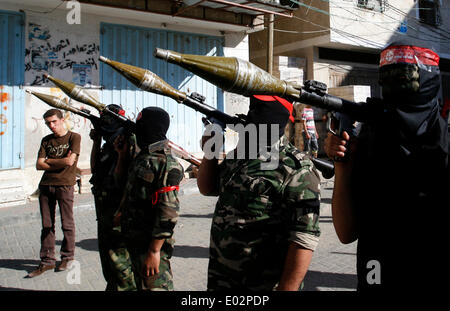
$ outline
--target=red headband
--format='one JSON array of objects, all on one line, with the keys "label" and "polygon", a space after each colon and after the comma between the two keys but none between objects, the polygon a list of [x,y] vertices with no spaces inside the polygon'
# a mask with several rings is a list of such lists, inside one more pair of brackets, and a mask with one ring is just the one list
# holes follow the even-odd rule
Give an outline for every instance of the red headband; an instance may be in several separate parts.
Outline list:
[{"label": "red headband", "polygon": [[439,66],[439,56],[434,52],[430,49],[412,46],[400,45],[402,46],[393,46],[389,47],[382,51],[380,58],[380,67],[386,65],[401,63],[409,63],[416,64],[419,62],[425,65],[434,66]]},{"label": "red headband", "polygon": [[277,101],[283,105],[289,112],[290,115],[289,118],[292,121],[290,122],[294,122],[294,118],[292,114],[293,110],[293,106],[292,103],[291,103],[285,99],[277,96],[263,95],[252,95],[256,98],[262,101]]}]

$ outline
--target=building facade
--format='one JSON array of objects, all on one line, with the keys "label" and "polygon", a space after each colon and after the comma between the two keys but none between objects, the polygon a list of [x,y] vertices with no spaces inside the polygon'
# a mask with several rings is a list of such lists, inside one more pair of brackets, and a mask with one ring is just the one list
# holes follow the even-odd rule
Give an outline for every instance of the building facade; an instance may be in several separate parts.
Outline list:
[{"label": "building facade", "polygon": [[[287,77],[286,72],[293,71],[300,71],[304,74],[296,74],[304,80],[311,79],[326,83],[330,89],[338,87],[355,85],[366,86],[362,94],[349,93],[354,100],[364,100],[365,96],[381,96],[378,80],[379,51],[389,43],[399,39],[407,38],[414,43],[434,49],[440,56],[440,66],[442,78],[443,101],[450,102],[450,0],[291,0],[290,2],[297,7],[292,18],[275,16],[273,33],[274,75],[278,75],[282,78]],[[259,21],[266,28],[262,31],[253,33],[249,35],[250,61],[263,68],[267,68],[268,19]],[[325,128],[322,118],[323,112],[319,110],[316,116],[316,123],[321,129],[322,135],[320,146],[325,135]]]},{"label": "building facade", "polygon": [[[0,147],[0,207],[23,203],[36,191],[42,172],[35,169],[38,148],[42,137],[50,133],[42,118],[43,113],[51,107],[35,97],[25,93],[27,89],[60,97],[68,97],[43,76],[47,73],[57,78],[83,85],[86,90],[104,104],[118,104],[125,109],[127,117],[134,120],[141,109],[148,106],[159,106],[169,113],[172,123],[167,137],[194,154],[201,152],[199,142],[204,129],[201,120],[202,115],[168,98],[140,90],[99,60],[100,55],[122,62],[145,68],[157,74],[172,86],[187,93],[196,92],[206,96],[206,103],[230,114],[245,113],[248,108],[248,99],[234,94],[228,94],[206,81],[176,66],[157,59],[153,55],[153,50],[157,47],[190,54],[225,56],[235,56],[247,60],[249,55],[247,31],[253,28],[254,19],[268,10],[279,12],[290,11],[276,2],[268,7],[262,0],[243,6],[236,0],[224,5],[215,1],[143,0],[119,1],[0,0],[0,21],[2,36],[0,40],[0,96],[1,100]],[[91,145],[89,134],[92,127],[91,122],[73,113],[65,112],[66,127],[82,135],[81,153],[78,166],[83,171],[88,170]],[[72,101],[73,106],[87,109],[98,116],[94,108]]]}]

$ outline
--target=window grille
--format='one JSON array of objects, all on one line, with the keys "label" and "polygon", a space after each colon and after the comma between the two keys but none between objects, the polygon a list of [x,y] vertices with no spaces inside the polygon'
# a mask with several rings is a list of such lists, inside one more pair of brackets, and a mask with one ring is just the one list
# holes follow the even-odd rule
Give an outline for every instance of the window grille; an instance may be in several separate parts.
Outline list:
[{"label": "window grille", "polygon": [[372,10],[380,12],[384,12],[386,7],[386,0],[357,0],[357,6],[368,10]]},{"label": "window grille", "polygon": [[439,1],[435,0],[419,0],[418,2],[419,14],[419,18],[421,22],[429,25],[436,26],[440,25],[441,22],[440,11]]}]

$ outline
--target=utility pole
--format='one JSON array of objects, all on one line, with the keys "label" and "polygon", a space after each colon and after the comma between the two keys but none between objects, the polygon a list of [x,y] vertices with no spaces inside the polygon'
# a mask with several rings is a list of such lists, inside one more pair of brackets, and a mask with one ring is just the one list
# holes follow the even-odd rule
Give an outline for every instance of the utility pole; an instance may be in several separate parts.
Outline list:
[{"label": "utility pole", "polygon": [[269,14],[268,19],[268,27],[267,52],[267,71],[268,73],[272,74],[273,68],[273,54],[274,24],[274,14]]}]

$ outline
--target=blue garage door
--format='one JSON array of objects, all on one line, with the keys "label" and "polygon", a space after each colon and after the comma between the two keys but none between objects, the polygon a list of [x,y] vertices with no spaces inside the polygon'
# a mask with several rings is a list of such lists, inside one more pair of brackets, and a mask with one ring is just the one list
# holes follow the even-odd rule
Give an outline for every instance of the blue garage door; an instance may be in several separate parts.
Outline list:
[{"label": "blue garage door", "polygon": [[24,166],[23,154],[24,146],[24,96],[23,91],[20,87],[24,81],[24,16],[20,13],[5,11],[0,10],[0,105],[0,169],[20,168]]},{"label": "blue garage door", "polygon": [[[219,56],[223,56],[223,39],[219,37],[159,30],[131,26],[101,23],[101,43],[100,47],[101,55],[117,61],[148,69],[158,75],[172,86],[187,93],[196,92],[206,97],[206,103],[223,111],[223,94],[222,90],[176,65],[170,64],[154,57],[153,52],[156,47],[177,51],[182,53]],[[148,106],[157,106],[166,110],[171,118],[171,125],[167,137],[192,153],[200,151],[199,141],[203,132],[203,126],[201,120],[202,115],[187,107],[167,97],[143,91],[138,89],[119,74],[112,70],[109,66],[102,63],[100,67],[100,80],[103,87],[102,100],[104,104],[119,104],[126,110],[127,116],[134,120],[141,109]]]}]

